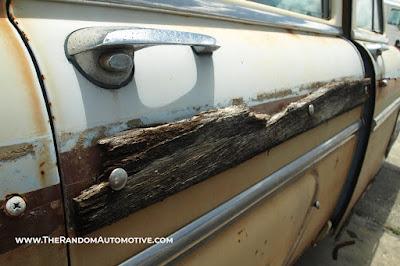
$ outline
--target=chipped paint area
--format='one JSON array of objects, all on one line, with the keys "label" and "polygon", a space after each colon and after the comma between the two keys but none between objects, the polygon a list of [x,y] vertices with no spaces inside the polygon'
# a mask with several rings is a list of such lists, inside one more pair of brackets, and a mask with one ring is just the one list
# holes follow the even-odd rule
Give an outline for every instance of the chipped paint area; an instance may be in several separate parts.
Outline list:
[{"label": "chipped paint area", "polygon": [[21,143],[23,144],[12,145],[8,146],[0,147],[0,161],[6,161],[15,160],[19,158],[27,155],[31,153],[34,153],[34,148],[32,144],[28,143]]},{"label": "chipped paint area", "polygon": [[58,184],[59,180],[56,161],[56,156],[54,150],[52,141],[46,138],[42,138],[31,142],[32,143],[26,143],[0,147],[0,199],[4,199],[6,195],[17,193],[18,194],[36,190],[53,185]]},{"label": "chipped paint area", "polygon": [[283,90],[275,90],[274,92],[270,92],[262,93],[257,94],[256,101],[262,101],[270,99],[274,99],[281,98],[291,95],[293,95],[293,93],[292,89],[285,89]]},{"label": "chipped paint area", "polygon": [[109,125],[96,127],[88,129],[84,131],[76,133],[69,132],[60,134],[58,140],[59,138],[59,148],[61,153],[70,151],[74,149],[78,149],[87,148],[93,146],[97,140],[101,137],[109,136],[125,130],[141,126],[144,125],[140,119],[133,119],[126,122],[114,123]]}]

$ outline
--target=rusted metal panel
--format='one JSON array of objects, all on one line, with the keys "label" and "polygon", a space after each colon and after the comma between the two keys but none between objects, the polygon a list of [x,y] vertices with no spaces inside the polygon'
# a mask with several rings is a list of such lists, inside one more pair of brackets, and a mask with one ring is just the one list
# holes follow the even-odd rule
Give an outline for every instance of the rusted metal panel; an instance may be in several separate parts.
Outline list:
[{"label": "rusted metal panel", "polygon": [[18,217],[12,217],[7,215],[4,209],[7,199],[13,195],[6,196],[4,200],[0,201],[0,222],[1,220],[0,233],[1,244],[0,247],[0,254],[18,247],[18,245],[15,241],[15,237],[36,236],[42,236],[46,235],[53,236],[63,235],[64,229],[64,212],[61,198],[60,197],[61,190],[59,185],[56,185],[19,195],[23,197],[27,205],[27,208],[22,216]]},{"label": "rusted metal panel", "polygon": [[[0,93],[0,122],[1,126],[0,135],[0,264],[15,265],[23,261],[23,256],[29,253],[38,256],[48,257],[47,255],[56,251],[51,257],[56,257],[62,263],[67,261],[66,252],[66,247],[62,245],[56,248],[49,246],[40,247],[39,245],[31,247],[16,244],[14,236],[64,235],[65,231],[63,206],[54,144],[50,125],[45,103],[37,75],[29,53],[26,48],[20,36],[9,20],[6,9],[6,1],[0,1],[0,59],[3,63],[0,67],[1,88]],[[14,217],[6,214],[5,209],[6,201],[14,195],[20,195],[25,201],[27,207],[21,215]],[[36,264],[44,260],[33,259],[31,263]]]}]

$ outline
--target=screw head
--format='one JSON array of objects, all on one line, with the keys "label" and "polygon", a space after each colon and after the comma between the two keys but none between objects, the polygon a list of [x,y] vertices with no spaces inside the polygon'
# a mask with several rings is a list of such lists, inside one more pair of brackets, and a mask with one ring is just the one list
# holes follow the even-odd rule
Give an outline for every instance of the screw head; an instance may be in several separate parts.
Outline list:
[{"label": "screw head", "polygon": [[26,203],[24,199],[22,197],[18,196],[14,196],[7,200],[6,204],[5,209],[8,214],[12,216],[19,216],[25,211],[26,207]]},{"label": "screw head", "polygon": [[317,201],[315,201],[313,206],[317,209],[320,209],[320,203],[317,199]]},{"label": "screw head", "polygon": [[128,176],[127,172],[124,169],[120,168],[115,168],[111,173],[109,177],[109,184],[112,189],[116,191],[120,190],[124,188],[127,182]]},{"label": "screw head", "polygon": [[315,114],[314,113],[314,106],[315,105],[312,104],[308,105],[308,113],[311,115]]}]

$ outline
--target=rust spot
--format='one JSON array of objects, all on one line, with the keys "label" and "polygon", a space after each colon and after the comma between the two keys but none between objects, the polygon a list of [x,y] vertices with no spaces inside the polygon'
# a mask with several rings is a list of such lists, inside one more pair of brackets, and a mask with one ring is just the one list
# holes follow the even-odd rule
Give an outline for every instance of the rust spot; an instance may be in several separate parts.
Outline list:
[{"label": "rust spot", "polygon": [[71,199],[79,194],[82,190],[95,183],[96,177],[101,174],[103,169],[102,164],[101,152],[97,146],[86,148],[75,147],[72,151],[66,152],[60,154],[60,165],[62,173],[67,190],[66,194],[68,199]]},{"label": "rust spot", "polygon": [[22,37],[23,37],[26,42],[29,42],[29,39],[24,31],[21,30]]},{"label": "rust spot", "polygon": [[34,154],[34,148],[32,144],[26,143],[22,143],[24,144],[19,144],[1,147],[0,148],[0,161],[5,161],[14,160],[27,155],[30,154]]},{"label": "rust spot", "polygon": [[[28,94],[27,98],[30,102],[31,108],[32,120],[35,124],[37,133],[45,133],[47,130],[47,122],[42,114],[43,113],[42,98],[41,91],[38,87],[36,73],[33,69],[31,59],[24,45],[20,40],[21,39],[8,19],[6,9],[6,5],[5,1],[0,1],[0,34],[3,40],[4,39],[8,41],[4,42],[4,47],[12,57],[15,62],[12,65],[13,69],[9,71],[15,71],[19,73],[21,78],[20,79],[25,86],[24,90]],[[12,20],[16,21],[13,13],[12,2],[10,8],[10,15]]]},{"label": "rust spot", "polygon": [[45,80],[45,76],[42,74],[40,75],[41,79],[41,80]]}]

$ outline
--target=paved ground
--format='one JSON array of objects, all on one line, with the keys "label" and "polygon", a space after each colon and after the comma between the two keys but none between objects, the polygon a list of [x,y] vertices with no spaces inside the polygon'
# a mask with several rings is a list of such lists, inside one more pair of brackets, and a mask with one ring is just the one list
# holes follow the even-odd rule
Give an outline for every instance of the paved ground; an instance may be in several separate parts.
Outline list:
[{"label": "paved ground", "polygon": [[[320,242],[316,247],[309,249],[297,263],[299,265],[352,265],[356,266],[363,265],[391,265],[400,266],[400,138],[398,138],[381,170],[376,177],[372,186],[365,196],[355,207],[349,223],[342,232],[338,240],[329,237]],[[332,259],[332,250],[338,244],[346,241],[354,241],[354,244],[343,247],[339,249],[337,261]]]}]

